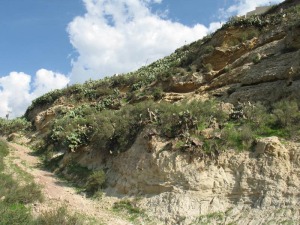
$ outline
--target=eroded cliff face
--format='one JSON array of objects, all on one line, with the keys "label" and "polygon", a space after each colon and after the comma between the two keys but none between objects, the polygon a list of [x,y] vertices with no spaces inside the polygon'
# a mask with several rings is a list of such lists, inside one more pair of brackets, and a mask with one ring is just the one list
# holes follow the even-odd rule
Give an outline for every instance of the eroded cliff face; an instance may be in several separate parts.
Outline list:
[{"label": "eroded cliff face", "polygon": [[235,28],[220,32],[216,34],[216,40],[223,40],[223,43],[218,43],[220,47],[216,47],[214,51],[204,58],[204,63],[212,65],[213,71],[210,72],[209,81],[199,88],[199,94],[207,93],[219,97],[225,101],[233,103],[237,103],[237,101],[262,101],[273,102],[279,99],[288,97],[299,97],[300,59],[299,42],[300,26],[296,25],[292,27],[278,27],[263,33],[259,36],[246,41],[242,45],[238,45],[231,47],[226,46],[236,36],[240,36],[241,30]]},{"label": "eroded cliff face", "polygon": [[[203,221],[198,219],[202,215],[216,215],[210,222],[217,224],[235,222],[239,224],[246,222],[260,224],[273,220],[278,222],[286,220],[295,221],[299,220],[300,172],[300,144],[292,142],[283,143],[276,137],[260,138],[255,145],[252,152],[238,152],[231,150],[222,153],[216,158],[194,158],[188,153],[166,150],[170,142],[154,137],[150,140],[146,136],[146,131],[143,131],[129,150],[116,156],[104,156],[96,150],[84,154],[69,153],[66,158],[75,157],[81,164],[91,168],[103,168],[106,172],[108,189],[104,190],[107,196],[120,196],[132,198],[140,197],[139,207],[146,209],[148,214],[157,218],[164,224],[189,224],[196,221]],[[222,215],[222,221],[218,216]]]}]

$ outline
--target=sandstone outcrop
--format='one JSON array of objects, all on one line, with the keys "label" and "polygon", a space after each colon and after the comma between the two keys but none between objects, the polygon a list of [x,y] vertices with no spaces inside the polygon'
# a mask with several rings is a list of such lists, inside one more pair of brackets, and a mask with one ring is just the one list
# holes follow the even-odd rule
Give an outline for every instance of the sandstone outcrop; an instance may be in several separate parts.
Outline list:
[{"label": "sandstone outcrop", "polygon": [[74,107],[71,105],[67,106],[63,105],[53,105],[55,106],[51,107],[44,111],[39,112],[36,116],[34,120],[35,129],[41,133],[43,133],[47,131],[47,128],[49,131],[49,126],[51,121],[63,110],[67,111],[68,110],[72,109]]},{"label": "sandstone outcrop", "polygon": [[[246,152],[238,153],[234,151],[227,151],[221,154],[216,161],[205,158],[196,158],[191,162],[189,153],[179,154],[175,151],[164,150],[169,143],[154,136],[150,141],[152,147],[151,151],[147,148],[149,140],[145,138],[145,131],[140,134],[131,148],[124,153],[106,158],[96,150],[80,155],[78,162],[90,168],[102,168],[106,170],[108,188],[106,191],[107,195],[139,196],[143,197],[139,203],[140,207],[145,208],[150,215],[157,217],[166,224],[190,224],[202,215],[217,213],[223,213],[228,223],[233,222],[243,214],[245,221],[262,221],[253,219],[253,212],[263,215],[267,211],[274,213],[278,210],[300,210],[299,201],[300,192],[298,188],[300,184],[300,145],[293,143],[284,144],[276,137],[258,139],[253,152]],[[274,219],[283,219],[273,214]]]}]

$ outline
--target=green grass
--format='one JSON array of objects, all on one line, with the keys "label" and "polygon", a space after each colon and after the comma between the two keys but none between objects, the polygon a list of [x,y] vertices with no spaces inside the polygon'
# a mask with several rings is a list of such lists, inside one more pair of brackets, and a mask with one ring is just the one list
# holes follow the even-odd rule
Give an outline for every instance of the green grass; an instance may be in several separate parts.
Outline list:
[{"label": "green grass", "polygon": [[140,209],[139,208],[135,206],[134,202],[127,200],[122,200],[118,202],[115,202],[113,206],[113,211],[123,214],[125,213],[129,221],[133,222],[137,220],[139,218],[143,217],[147,219],[144,210]]},{"label": "green grass", "polygon": [[31,223],[33,219],[30,213],[30,208],[26,207],[25,208],[25,204],[33,203],[33,202],[42,200],[42,196],[40,188],[36,184],[32,182],[21,185],[15,180],[13,178],[11,174],[4,174],[4,158],[8,155],[9,151],[8,147],[6,143],[0,140],[0,181],[1,179],[0,188],[0,199],[1,197],[0,205],[0,209],[1,219],[0,224],[22,224],[26,225]]},{"label": "green grass", "polygon": [[0,215],[1,213],[0,224],[3,225],[28,225],[32,224],[33,220],[33,218],[30,212],[30,209],[25,207],[24,204],[17,203],[9,204],[0,201]]},{"label": "green grass", "polygon": [[192,224],[194,225],[199,224],[203,225],[216,224],[226,224],[224,223],[225,217],[225,213],[221,212],[215,212],[206,215],[202,215],[197,218]]},{"label": "green grass", "polygon": [[81,216],[77,214],[68,212],[67,208],[63,206],[56,209],[55,209],[48,211],[43,212],[33,223],[35,225],[79,225],[84,224],[84,218]]},{"label": "green grass", "polygon": [[9,153],[9,149],[6,143],[0,140],[0,200],[0,225],[54,225],[52,224],[69,225],[94,224],[102,224],[97,221],[96,222],[89,218],[85,218],[82,216],[70,213],[65,207],[62,207],[45,212],[38,216],[38,218],[34,218],[31,213],[31,209],[28,204],[44,200],[43,198],[40,187],[33,182],[33,177],[28,174],[19,167],[10,162],[11,169],[18,179],[16,181],[11,174],[4,173],[5,166],[4,159]]}]

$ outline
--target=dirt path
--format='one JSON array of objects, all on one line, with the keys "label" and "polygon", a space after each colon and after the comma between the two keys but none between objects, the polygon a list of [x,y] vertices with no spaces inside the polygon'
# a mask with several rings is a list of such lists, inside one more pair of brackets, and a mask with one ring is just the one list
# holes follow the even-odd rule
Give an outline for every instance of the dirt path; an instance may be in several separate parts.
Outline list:
[{"label": "dirt path", "polygon": [[118,224],[122,225],[126,224],[130,224],[129,222],[117,217],[114,213],[107,210],[111,207],[110,204],[105,205],[105,202],[94,201],[76,193],[76,190],[54,176],[53,173],[43,170],[38,167],[39,163],[38,157],[32,155],[30,149],[26,147],[13,143],[8,143],[12,150],[10,155],[13,163],[17,165],[24,170],[33,176],[36,183],[42,185],[42,188],[45,199],[43,203],[34,204],[33,210],[34,210],[33,214],[39,214],[39,212],[51,209],[51,208],[60,206],[61,205],[66,205],[69,211],[75,212],[89,216],[97,219],[106,224],[110,224],[114,225]]}]

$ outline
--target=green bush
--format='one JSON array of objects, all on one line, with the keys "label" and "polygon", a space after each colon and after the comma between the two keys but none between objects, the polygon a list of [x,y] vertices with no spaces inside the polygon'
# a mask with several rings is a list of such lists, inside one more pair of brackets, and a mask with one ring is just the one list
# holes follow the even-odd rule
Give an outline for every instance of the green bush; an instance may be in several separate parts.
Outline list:
[{"label": "green bush", "polygon": [[82,218],[79,216],[78,215],[69,213],[66,207],[60,207],[57,209],[53,209],[49,211],[45,211],[31,224],[38,225],[53,225],[55,224],[60,225],[78,225],[85,224]]},{"label": "green bush", "polygon": [[276,119],[277,122],[280,127],[284,127],[288,129],[293,127],[300,122],[300,116],[299,107],[296,101],[290,101],[284,100],[274,104],[273,114],[275,115]]},{"label": "green bush", "polygon": [[37,184],[33,183],[34,182],[24,185],[21,186],[16,183],[16,181],[12,181],[16,184],[10,185],[5,184],[4,186],[7,190],[5,201],[5,202],[13,204],[14,203],[18,203],[25,204],[32,203],[36,201],[41,201],[43,200],[43,196],[41,190],[41,189]]},{"label": "green bush", "polygon": [[82,166],[76,162],[74,161],[70,161],[65,168],[63,175],[62,173],[61,175],[66,178],[66,180],[73,182],[80,187],[83,187],[86,182],[88,177],[89,177],[92,172],[91,170],[90,170],[86,167]]},{"label": "green bush", "polygon": [[155,101],[162,99],[163,95],[163,90],[160,88],[155,88],[152,93],[153,96]]},{"label": "green bush", "polygon": [[0,135],[8,135],[15,132],[24,132],[29,129],[31,128],[31,123],[24,118],[20,117],[22,118],[18,118],[10,120],[2,119],[0,117]]},{"label": "green bush", "polygon": [[8,147],[6,143],[2,141],[0,141],[0,170],[1,172],[4,168],[4,157],[8,155],[9,152]]},{"label": "green bush", "polygon": [[135,221],[138,217],[143,216],[145,216],[145,212],[137,207],[136,206],[134,202],[127,200],[122,200],[118,202],[115,202],[113,206],[113,210],[117,212],[124,212],[129,214],[129,220],[131,221]]},{"label": "green bush", "polygon": [[252,59],[252,62],[255,64],[259,63],[261,60],[261,55],[258,53],[254,55]]},{"label": "green bush", "polygon": [[213,70],[213,66],[209,63],[207,65],[206,63],[203,67],[205,72],[211,72]]},{"label": "green bush", "polygon": [[27,117],[27,116],[31,110],[39,106],[51,104],[60,97],[64,94],[62,90],[56,89],[56,90],[49,92],[39,97],[32,101],[32,103],[30,107],[29,107],[25,113],[25,117]]},{"label": "green bush", "polygon": [[100,171],[95,171],[88,177],[85,188],[86,188],[87,191],[90,192],[94,193],[102,189],[104,186],[106,179],[105,174],[103,170],[98,170]]},{"label": "green bush", "polygon": [[208,54],[214,51],[215,47],[214,49],[214,46],[210,45],[208,45],[204,47],[204,54]]},{"label": "green bush", "polygon": [[249,150],[255,137],[254,132],[251,127],[247,124],[245,124],[241,126],[233,124],[227,124],[227,126],[223,129],[222,133],[223,147],[228,148],[232,148],[240,150]]}]

